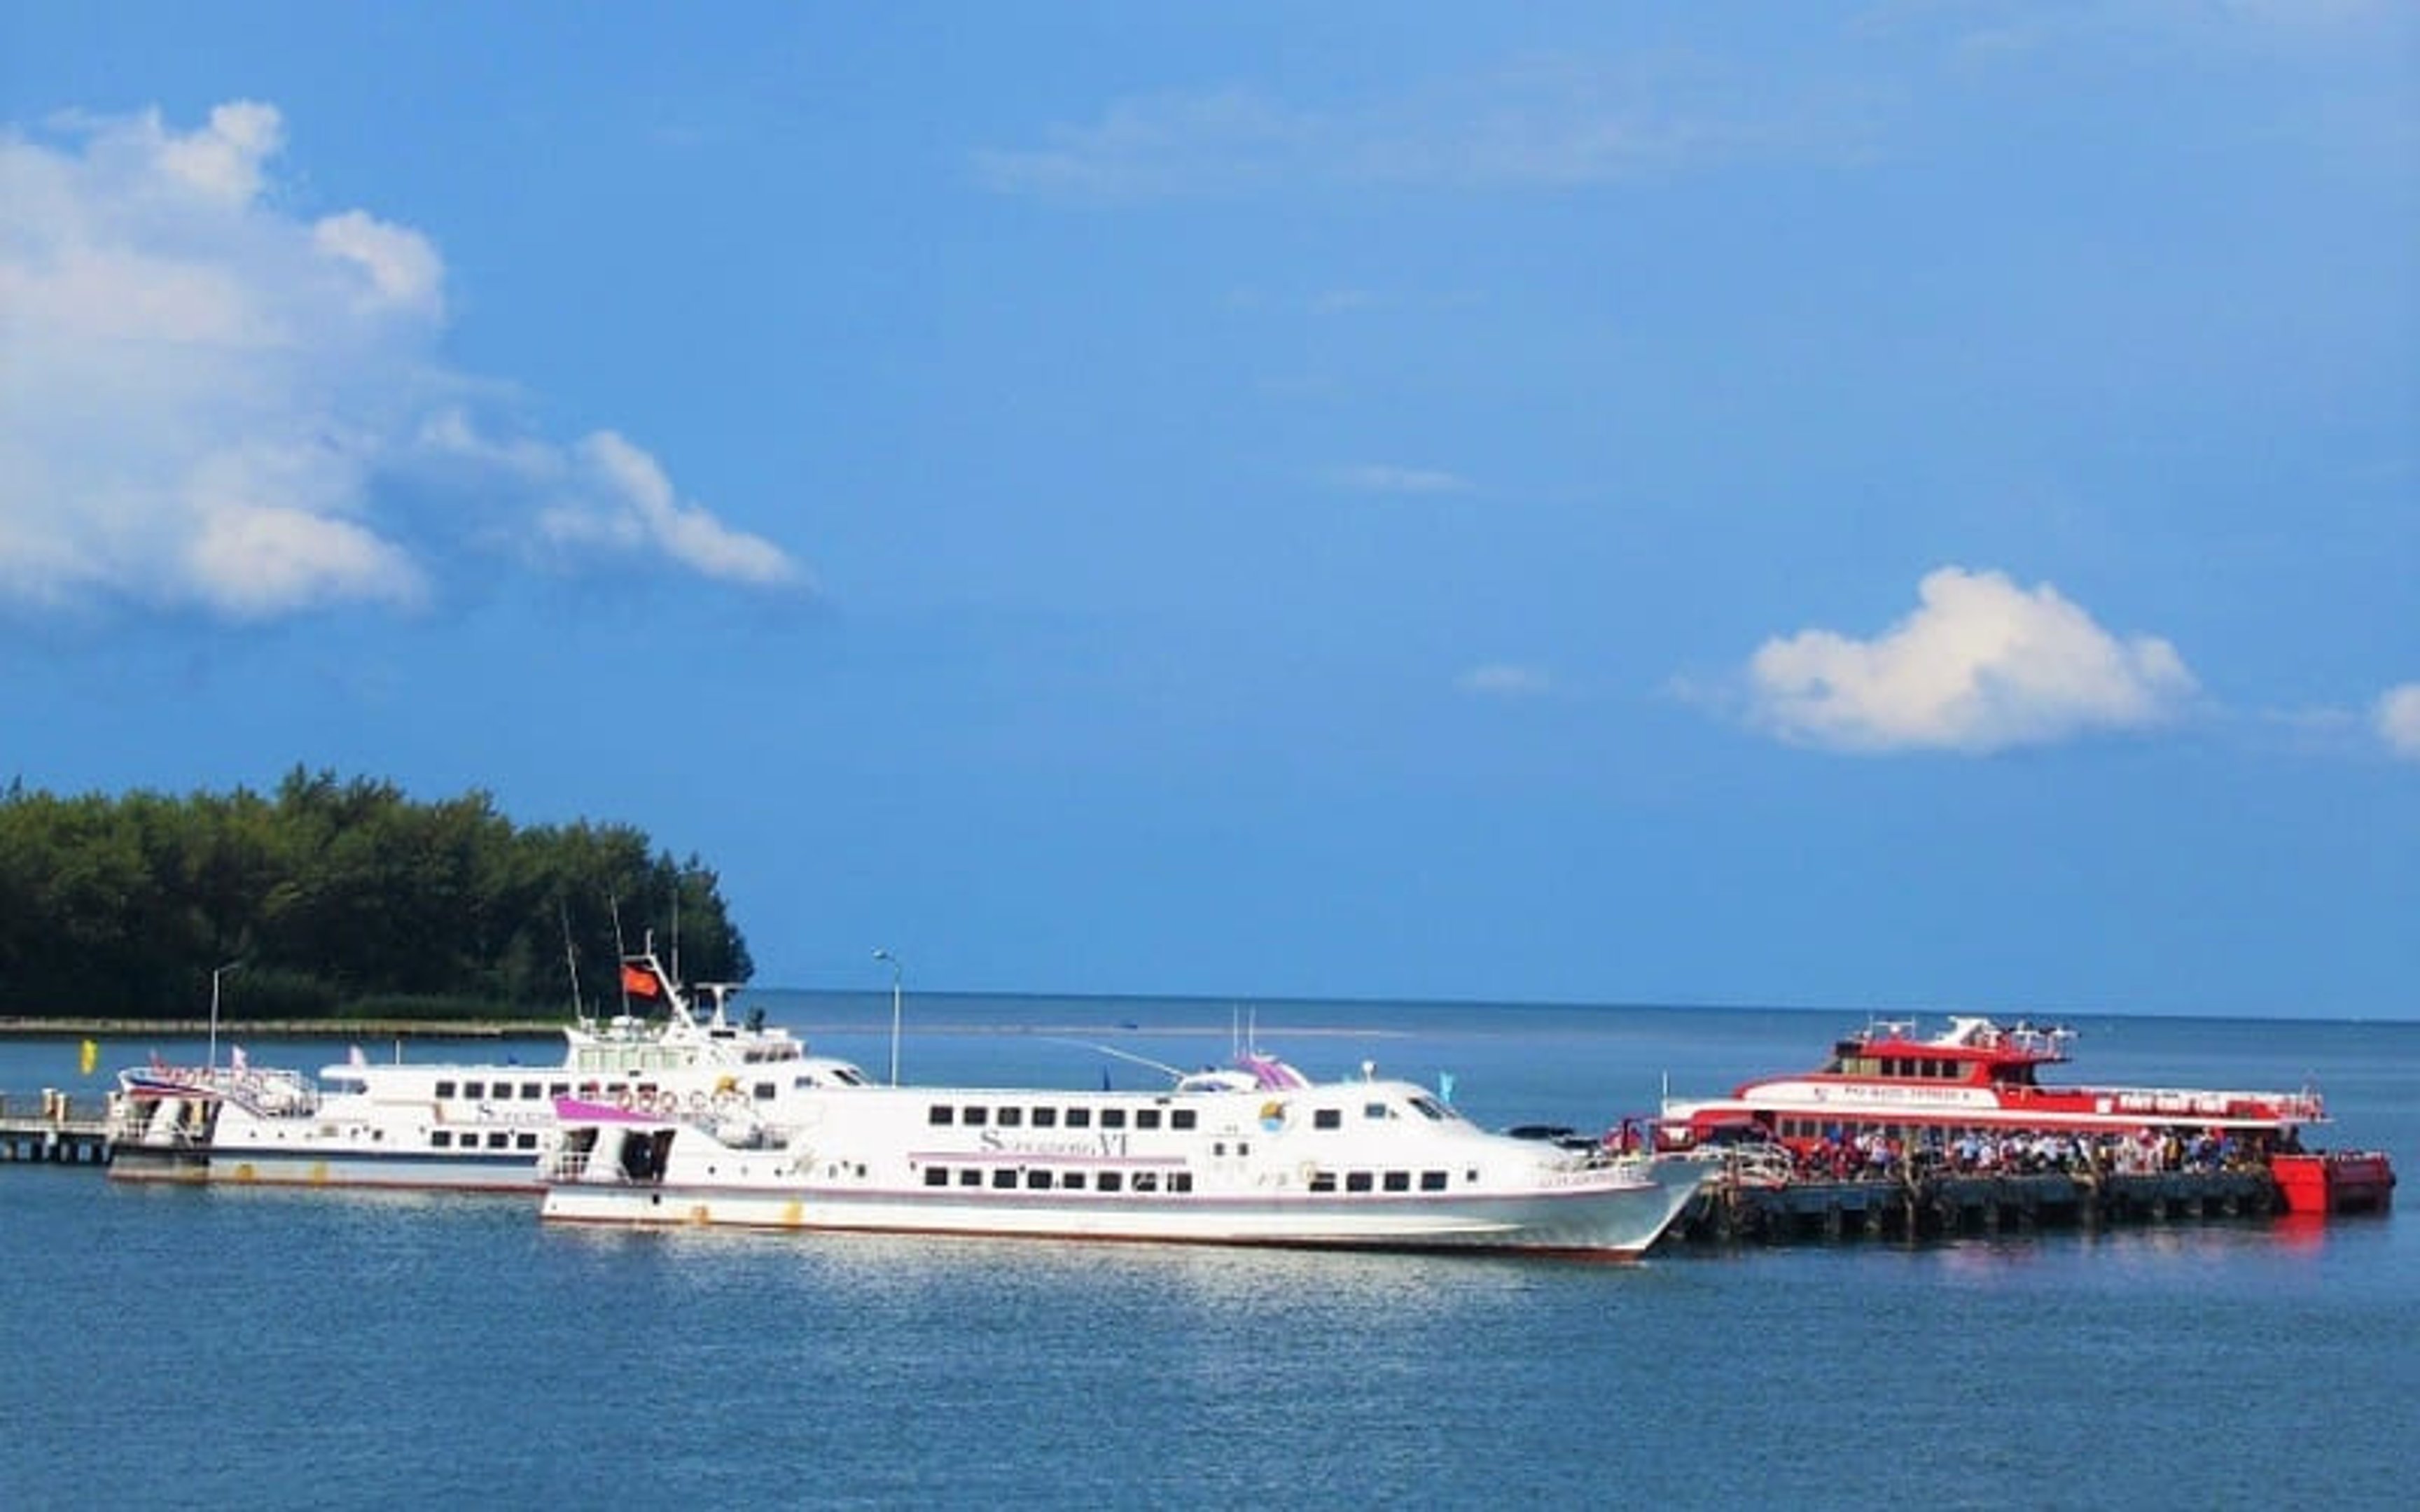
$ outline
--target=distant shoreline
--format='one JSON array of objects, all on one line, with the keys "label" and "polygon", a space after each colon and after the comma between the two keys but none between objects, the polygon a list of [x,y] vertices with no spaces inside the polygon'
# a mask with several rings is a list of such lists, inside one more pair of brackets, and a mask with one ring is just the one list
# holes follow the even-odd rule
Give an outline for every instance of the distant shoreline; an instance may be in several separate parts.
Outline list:
[{"label": "distant shoreline", "polygon": [[[432,1020],[395,1019],[230,1021],[222,1017],[215,1031],[222,1039],[239,1035],[251,1039],[409,1038],[500,1039],[559,1035],[565,1025],[551,1020]],[[212,1032],[208,1020],[64,1017],[56,1018],[0,1018],[0,1038],[71,1037],[200,1037]]]}]

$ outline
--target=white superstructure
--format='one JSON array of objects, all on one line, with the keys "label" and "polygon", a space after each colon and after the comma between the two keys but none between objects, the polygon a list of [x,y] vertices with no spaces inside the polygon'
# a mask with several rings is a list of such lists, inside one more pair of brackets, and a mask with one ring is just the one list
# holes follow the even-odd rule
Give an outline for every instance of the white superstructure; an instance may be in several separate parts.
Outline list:
[{"label": "white superstructure", "polygon": [[121,1072],[113,1103],[112,1177],[125,1179],[535,1192],[537,1160],[555,1126],[558,1100],[572,1099],[654,1114],[780,1121],[782,1105],[806,1090],[846,1090],[862,1084],[862,1074],[846,1062],[814,1056],[786,1030],[732,1024],[727,1013],[733,987],[706,983],[684,992],[649,949],[624,962],[624,991],[633,1002],[660,1004],[660,1018],[627,1013],[566,1026],[564,1059],[557,1065],[370,1063],[358,1055],[310,1078],[288,1070],[255,1070],[246,1065],[181,1069],[156,1065]]},{"label": "white superstructure", "polygon": [[631,1226],[697,1225],[1316,1246],[1543,1251],[1616,1258],[1638,1256],[1667,1229],[1696,1190],[1705,1167],[1487,1133],[1418,1085],[1376,1078],[1315,1085],[1285,1063],[1252,1054],[1232,1071],[1185,1076],[1161,1092],[865,1087],[803,1092],[780,1123],[704,1122],[568,1101],[544,1168],[546,1219]]}]

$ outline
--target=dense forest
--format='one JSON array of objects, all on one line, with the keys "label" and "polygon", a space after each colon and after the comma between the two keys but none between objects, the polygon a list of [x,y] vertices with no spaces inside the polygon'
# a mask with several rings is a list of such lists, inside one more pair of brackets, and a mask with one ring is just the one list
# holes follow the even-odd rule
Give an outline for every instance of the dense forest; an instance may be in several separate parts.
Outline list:
[{"label": "dense forest", "polygon": [[0,1015],[193,1019],[208,1011],[213,971],[228,1019],[566,1014],[574,1002],[573,962],[583,998],[614,989],[618,940],[635,949],[649,927],[668,952],[675,924],[683,974],[692,980],[745,981],[753,965],[707,869],[652,852],[646,835],[624,825],[515,827],[481,791],[436,803],[411,802],[392,784],[294,769],[270,797],[253,793],[59,797],[13,783],[0,797]]}]

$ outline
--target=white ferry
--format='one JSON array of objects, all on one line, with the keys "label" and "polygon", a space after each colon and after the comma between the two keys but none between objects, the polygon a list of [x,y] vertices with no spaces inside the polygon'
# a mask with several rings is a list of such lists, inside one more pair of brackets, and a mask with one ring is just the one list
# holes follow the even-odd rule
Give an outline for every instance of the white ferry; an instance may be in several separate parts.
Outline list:
[{"label": "white ferry", "polygon": [[1697,1190],[1706,1166],[1484,1132],[1418,1085],[1373,1078],[1316,1085],[1281,1060],[1247,1053],[1229,1070],[1183,1075],[1163,1092],[873,1087],[863,1080],[801,1093],[787,1126],[693,1120],[567,1099],[559,1107],[560,1134],[542,1165],[545,1219],[632,1227],[725,1225],[750,1227],[1387,1249],[1529,1251],[1604,1258],[1635,1258],[1667,1230]]},{"label": "white ferry", "polygon": [[813,1055],[784,1029],[731,1023],[728,1011],[735,986],[707,983],[684,992],[649,949],[622,963],[625,1003],[661,1005],[660,1018],[628,1012],[565,1026],[566,1053],[560,1065],[369,1063],[360,1053],[310,1077],[290,1070],[252,1068],[239,1050],[230,1065],[186,1069],[155,1064],[123,1071],[112,1100],[110,1176],[118,1180],[244,1182],[532,1193],[538,1188],[536,1165],[565,1099],[637,1112],[780,1122],[780,1106],[804,1090],[847,1090],[864,1084],[856,1066]]}]

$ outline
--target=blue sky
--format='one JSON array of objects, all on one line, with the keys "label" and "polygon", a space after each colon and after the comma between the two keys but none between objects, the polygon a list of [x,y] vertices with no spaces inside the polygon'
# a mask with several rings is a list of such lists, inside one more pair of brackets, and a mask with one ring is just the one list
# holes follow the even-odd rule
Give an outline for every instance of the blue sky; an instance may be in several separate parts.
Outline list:
[{"label": "blue sky", "polygon": [[929,989],[2413,1017],[2420,994],[2420,11],[2360,0],[1769,5],[73,6],[3,2],[0,61],[0,774],[61,793],[268,788],[295,764],[390,779],[426,799],[483,788],[517,821],[621,820],[717,869],[768,985],[887,986],[879,945]]}]

